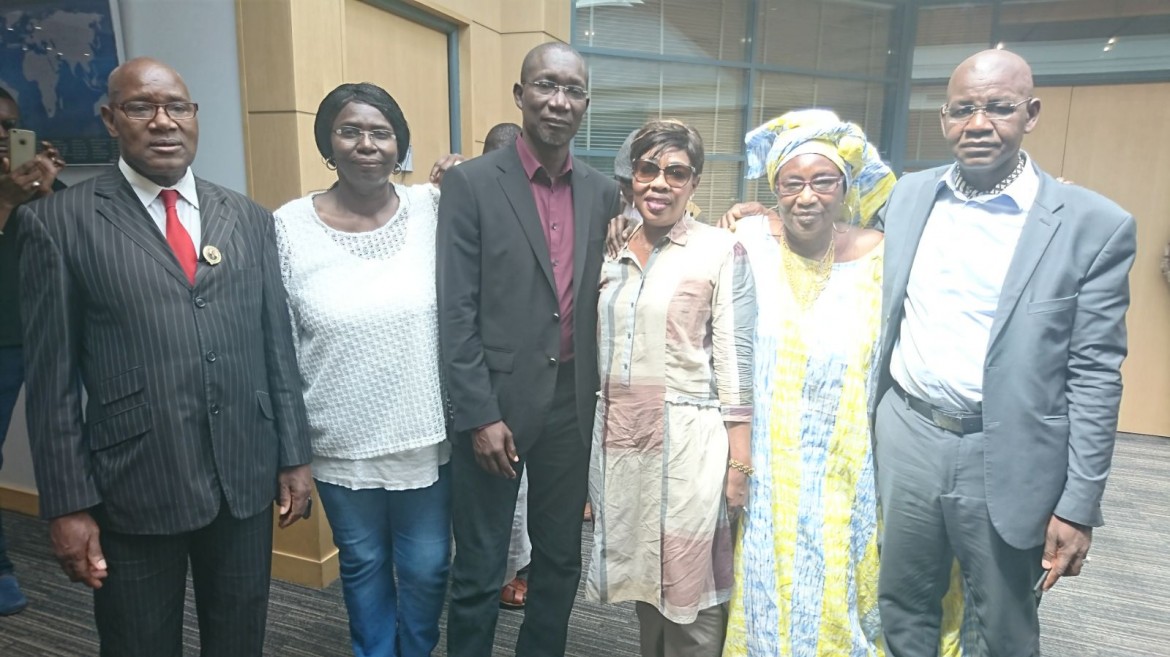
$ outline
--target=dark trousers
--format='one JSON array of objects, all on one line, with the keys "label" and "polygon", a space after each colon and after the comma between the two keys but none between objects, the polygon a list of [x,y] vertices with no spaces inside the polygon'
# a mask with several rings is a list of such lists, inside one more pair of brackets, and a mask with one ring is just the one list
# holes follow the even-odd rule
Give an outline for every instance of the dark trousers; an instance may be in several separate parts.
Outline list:
[{"label": "dark trousers", "polygon": [[1020,551],[1004,542],[993,526],[987,507],[984,456],[985,435],[981,432],[961,436],[934,426],[913,410],[891,390],[880,400],[875,421],[877,485],[882,507],[884,528],[879,577],[879,608],[889,657],[935,657],[938,653],[943,598],[948,589],[953,560],[959,560],[967,608],[965,616],[974,620],[974,632],[963,632],[963,653],[999,657],[1030,657],[1039,656],[1039,623],[1033,586],[1041,574],[1041,546]]},{"label": "dark trousers", "polygon": [[[268,509],[247,519],[233,518],[224,503],[218,516],[207,527],[177,535],[130,535],[103,529],[100,538],[109,574],[102,587],[94,592],[94,607],[102,657],[181,657],[184,602],[188,567],[190,562],[200,634],[201,655],[205,657],[260,657],[263,648],[269,589],[272,543],[272,512]],[[100,511],[94,514],[100,526],[102,522]]]},{"label": "dark trousers", "polygon": [[[23,366],[22,349],[18,347],[0,347],[0,469],[3,465],[3,448],[13,412],[23,383]],[[7,555],[7,549],[2,524],[0,524],[0,575],[12,573],[14,569],[13,565]]]},{"label": "dark trousers", "polygon": [[[520,465],[528,470],[528,528],[532,546],[525,617],[517,643],[516,654],[525,657],[559,657],[564,654],[569,617],[580,580],[582,515],[586,498],[589,449],[578,429],[572,364],[560,366],[553,400],[542,435],[522,458]],[[452,657],[491,657],[499,608],[500,585],[504,577],[520,471],[510,480],[488,474],[475,461],[469,435],[457,436],[452,453],[454,506],[453,521],[455,544],[448,626],[448,654]]]}]

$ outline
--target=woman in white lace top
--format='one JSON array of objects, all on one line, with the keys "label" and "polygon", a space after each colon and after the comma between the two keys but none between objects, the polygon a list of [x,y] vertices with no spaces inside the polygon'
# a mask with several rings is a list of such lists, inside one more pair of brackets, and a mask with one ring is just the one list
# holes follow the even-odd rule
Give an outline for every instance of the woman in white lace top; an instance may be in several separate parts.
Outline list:
[{"label": "woman in white lace top", "polygon": [[405,186],[389,182],[408,152],[410,132],[400,107],[386,91],[372,84],[344,84],[326,95],[317,113],[314,129],[317,147],[339,179],[330,189],[290,202],[276,212],[276,233],[312,434],[314,476],[334,534],[355,655],[430,655],[439,638],[438,622],[445,593],[449,561],[450,489],[445,411],[439,372],[435,280],[435,235],[439,189],[430,184]]}]

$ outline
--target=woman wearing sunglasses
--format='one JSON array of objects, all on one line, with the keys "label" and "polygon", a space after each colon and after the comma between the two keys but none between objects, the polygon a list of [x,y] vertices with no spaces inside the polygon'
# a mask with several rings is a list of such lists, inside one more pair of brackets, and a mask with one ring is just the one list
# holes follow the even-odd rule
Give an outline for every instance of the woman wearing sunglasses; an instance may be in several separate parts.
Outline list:
[{"label": "woman wearing sunglasses", "polygon": [[729,520],[744,508],[751,474],[750,441],[753,330],[755,325],[755,288],[745,251],[730,233],[697,223],[685,209],[699,182],[704,159],[702,142],[696,131],[676,121],[655,121],[644,125],[631,144],[633,200],[643,220],[616,257],[603,265],[599,306],[599,366],[602,381],[595,424],[590,475],[590,495],[594,505],[594,546],[587,584],[587,596],[605,602],[636,601],[643,655],[716,656],[721,650],[732,581],[732,538]]}]

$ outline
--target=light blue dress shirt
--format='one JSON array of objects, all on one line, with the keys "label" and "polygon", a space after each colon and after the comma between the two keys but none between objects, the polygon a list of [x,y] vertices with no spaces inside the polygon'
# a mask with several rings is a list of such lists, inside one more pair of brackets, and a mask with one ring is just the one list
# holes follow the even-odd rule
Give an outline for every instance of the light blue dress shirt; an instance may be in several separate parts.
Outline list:
[{"label": "light blue dress shirt", "polygon": [[934,204],[922,234],[909,277],[899,335],[891,355],[891,376],[907,393],[946,410],[980,413],[985,357],[1002,287],[1026,218],[1037,196],[1040,180],[1030,157],[1021,175],[999,194],[981,194],[968,198],[957,190],[953,179],[957,163],[939,180]]}]

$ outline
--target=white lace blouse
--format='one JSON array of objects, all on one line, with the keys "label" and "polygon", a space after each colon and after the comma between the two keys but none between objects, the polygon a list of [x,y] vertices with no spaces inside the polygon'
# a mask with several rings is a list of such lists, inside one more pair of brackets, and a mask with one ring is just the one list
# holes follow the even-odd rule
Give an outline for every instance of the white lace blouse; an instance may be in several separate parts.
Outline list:
[{"label": "white lace blouse", "polygon": [[438,189],[430,185],[394,186],[401,203],[397,212],[385,225],[367,232],[351,233],[335,230],[324,223],[313,208],[313,194],[290,202],[277,210],[275,228],[283,278],[289,297],[289,308],[312,437],[314,478],[352,489],[377,488],[400,490],[429,486],[437,480],[437,468],[449,459],[439,365],[435,261]]}]

